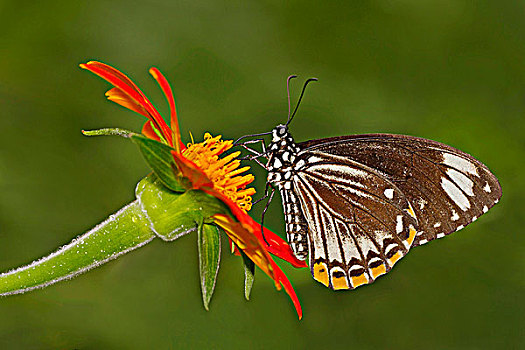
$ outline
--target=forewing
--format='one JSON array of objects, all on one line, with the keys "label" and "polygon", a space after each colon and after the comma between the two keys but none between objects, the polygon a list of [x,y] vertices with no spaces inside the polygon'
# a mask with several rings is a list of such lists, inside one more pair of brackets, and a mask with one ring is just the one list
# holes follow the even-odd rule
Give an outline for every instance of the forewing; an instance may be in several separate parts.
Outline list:
[{"label": "forewing", "polygon": [[433,141],[409,136],[385,134],[372,134],[368,135],[356,135],[327,139],[309,141],[298,145],[304,152],[321,152],[355,161],[374,169],[384,175],[400,189],[412,205],[418,220],[418,232],[414,244],[416,246],[444,236],[460,229],[472,222],[498,202],[502,193],[498,180],[486,166],[471,156],[452,147]]},{"label": "forewing", "polygon": [[371,283],[379,276],[389,271],[396,262],[408,252],[415,238],[417,223],[413,210],[401,190],[392,182],[375,170],[346,158],[315,151],[299,153],[305,164],[294,175],[294,190],[299,198],[303,212],[309,227],[309,246],[310,266],[314,279],[333,289],[352,289],[364,284]]}]

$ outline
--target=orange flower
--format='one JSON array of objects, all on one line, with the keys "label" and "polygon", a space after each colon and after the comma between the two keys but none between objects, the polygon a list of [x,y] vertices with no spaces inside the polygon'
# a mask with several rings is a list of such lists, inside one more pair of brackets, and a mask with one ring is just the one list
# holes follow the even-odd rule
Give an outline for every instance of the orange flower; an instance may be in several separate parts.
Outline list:
[{"label": "orange flower", "polygon": [[296,259],[289,246],[284,240],[270,230],[264,229],[264,236],[269,245],[265,243],[260,225],[245,213],[251,209],[251,197],[256,191],[252,188],[246,188],[254,179],[252,174],[243,175],[250,167],[239,168],[241,162],[236,158],[241,152],[235,152],[221,159],[220,155],[232,147],[232,141],[221,140],[221,136],[213,137],[207,133],[202,143],[189,144],[187,148],[181,141],[174,99],[170,85],[157,68],[151,68],[149,72],[159,84],[169,103],[171,118],[171,129],[166,123],[160,114],[137,86],[124,74],[112,67],[100,62],[92,61],[79,66],[96,74],[115,86],[105,93],[108,99],[148,118],[141,131],[146,137],[163,143],[173,148],[171,152],[176,165],[175,174],[184,179],[185,188],[203,191],[223,202],[232,214],[216,213],[209,218],[224,230],[231,240],[240,249],[275,282],[276,288],[280,289],[282,285],[291,298],[300,319],[302,315],[301,306],[289,280],[272,258],[270,253],[288,262],[296,267],[306,267],[305,262]]}]

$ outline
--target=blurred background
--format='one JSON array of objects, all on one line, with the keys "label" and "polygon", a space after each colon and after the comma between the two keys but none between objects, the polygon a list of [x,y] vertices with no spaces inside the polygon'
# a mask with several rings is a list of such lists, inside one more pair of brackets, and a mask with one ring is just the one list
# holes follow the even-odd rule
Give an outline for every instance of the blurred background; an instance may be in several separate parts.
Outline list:
[{"label": "blurred background", "polygon": [[[149,171],[135,145],[120,138],[85,138],[79,130],[115,126],[139,131],[144,119],[104,99],[108,84],[77,66],[93,58],[111,64],[130,75],[163,113],[168,110],[161,92],[146,71],[155,64],[168,77],[176,95],[183,138],[188,142],[190,130],[197,141],[207,131],[229,138],[266,131],[287,119],[285,79],[291,73],[320,79],[310,86],[291,129],[297,141],[354,133],[388,132],[415,135],[447,143],[475,156],[489,166],[500,179],[504,194],[500,203],[471,227],[412,251],[391,273],[372,284],[350,292],[332,292],[312,280],[308,270],[295,270],[281,263],[293,283],[303,305],[304,319],[299,322],[286,293],[276,292],[271,281],[258,270],[251,301],[243,297],[243,268],[239,258],[230,255],[223,244],[222,264],[210,312],[203,309],[199,285],[196,237],[192,235],[170,244],[157,241],[71,281],[27,294],[0,299],[0,349],[136,349],[233,348],[478,349],[525,348],[525,242],[523,234],[525,83],[525,4],[521,1],[361,1],[347,2],[287,1],[91,1],[82,3],[65,1],[25,2],[0,0],[0,242],[0,270],[7,270],[25,264],[58,248],[134,199],[134,186]],[[276,199],[265,219],[269,227],[284,234],[281,204]],[[254,166],[259,194],[263,189],[265,173]],[[302,82],[296,81],[292,95],[297,98]],[[259,218],[260,208],[253,209],[253,218]]]}]

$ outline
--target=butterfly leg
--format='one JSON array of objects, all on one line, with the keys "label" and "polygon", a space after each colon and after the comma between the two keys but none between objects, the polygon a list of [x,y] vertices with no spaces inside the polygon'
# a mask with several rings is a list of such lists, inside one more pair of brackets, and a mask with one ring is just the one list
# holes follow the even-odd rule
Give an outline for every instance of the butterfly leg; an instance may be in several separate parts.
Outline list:
[{"label": "butterfly leg", "polygon": [[[264,139],[257,139],[253,140],[250,140],[240,144],[238,145],[242,147],[246,150],[252,153],[252,155],[248,155],[244,157],[243,157],[239,159],[246,160],[253,160],[263,167],[265,167],[258,159],[258,158],[263,157],[267,158],[266,151],[265,143]],[[258,151],[252,148],[248,147],[248,145],[252,144],[256,144],[260,142],[261,146],[262,152],[258,152]]]},{"label": "butterfly leg", "polygon": [[261,162],[257,159],[257,156],[250,156],[246,157],[238,158],[241,160],[247,160],[254,161],[263,168],[266,169],[266,165]]},{"label": "butterfly leg", "polygon": [[[268,200],[265,206],[261,215],[261,232],[264,240],[269,247],[269,244],[265,237],[263,228],[264,222],[264,217],[267,210],[272,200],[275,193],[275,188],[269,183],[267,183],[265,191],[265,196],[262,198],[267,198],[268,196]],[[271,186],[272,189],[270,194],[268,194],[268,191]]]}]

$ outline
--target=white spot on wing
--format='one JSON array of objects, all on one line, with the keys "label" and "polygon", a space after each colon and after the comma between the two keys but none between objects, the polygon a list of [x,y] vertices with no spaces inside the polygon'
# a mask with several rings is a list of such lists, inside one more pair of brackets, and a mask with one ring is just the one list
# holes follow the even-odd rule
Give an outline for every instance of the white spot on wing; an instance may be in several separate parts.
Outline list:
[{"label": "white spot on wing", "polygon": [[455,210],[452,211],[453,215],[451,216],[451,220],[454,221],[460,220],[459,219],[460,217],[459,216],[456,212]]},{"label": "white spot on wing", "polygon": [[403,223],[402,221],[403,217],[402,215],[398,215],[396,220],[396,233],[401,233],[403,230]]},{"label": "white spot on wing", "polygon": [[362,251],[364,256],[368,256],[368,253],[371,251],[377,253],[379,253],[376,248],[372,241],[366,236],[364,235],[357,235],[356,238],[357,242],[360,247]]},{"label": "white spot on wing", "polygon": [[484,187],[485,188],[483,188],[485,192],[490,193],[491,193],[491,189],[489,184],[487,183],[489,182],[487,182]]},{"label": "white spot on wing", "polygon": [[420,245],[426,244],[428,241],[429,240],[423,239],[419,241]]},{"label": "white spot on wing", "polygon": [[457,171],[457,170],[450,168],[446,171],[446,172],[449,177],[454,181],[457,186],[463,190],[466,194],[470,196],[474,196],[473,189],[473,187],[474,183],[466,176],[462,173]]},{"label": "white spot on wing", "polygon": [[441,223],[439,222],[437,224],[436,222],[433,226],[435,227],[433,228],[437,228],[441,226]]},{"label": "white spot on wing", "polygon": [[453,154],[449,153],[443,153],[443,164],[447,165],[460,171],[468,173],[479,177],[476,166],[468,160]]},{"label": "white spot on wing", "polygon": [[394,191],[393,189],[389,188],[387,189],[385,189],[384,192],[385,197],[387,197],[389,199],[393,199]]},{"label": "white spot on wing", "polygon": [[298,161],[294,167],[297,170],[304,166],[305,165],[305,161],[301,159],[301,160]]},{"label": "white spot on wing", "polygon": [[438,233],[436,237],[438,238],[442,238],[446,235],[443,233],[439,233],[439,235]]},{"label": "white spot on wing", "polygon": [[[370,176],[370,174],[363,170],[350,166],[345,165],[327,164],[319,164],[317,165],[313,165],[310,167],[310,171],[323,173],[326,177],[341,180],[341,178],[345,179],[351,176],[364,179]],[[333,176],[327,176],[331,174]],[[311,156],[309,160],[312,158]]]},{"label": "white spot on wing", "polygon": [[456,229],[456,231],[458,231],[464,228],[464,225],[459,225]]},{"label": "white spot on wing", "polygon": [[488,207],[486,206],[483,207],[483,211],[485,214],[488,210]]},{"label": "white spot on wing", "polygon": [[323,159],[316,156],[311,156],[306,160],[310,163],[314,163],[318,162],[322,160]]},{"label": "white spot on wing", "polygon": [[447,194],[463,211],[467,211],[470,207],[470,203],[468,199],[460,190],[456,185],[446,178],[441,178],[441,185],[444,190]]},{"label": "white spot on wing", "polygon": [[397,244],[392,243],[388,245],[385,250],[385,255],[388,255],[390,251],[398,246]]}]

